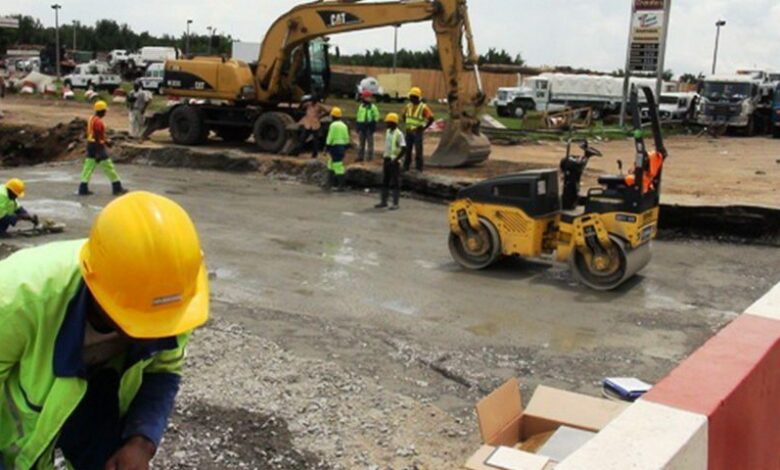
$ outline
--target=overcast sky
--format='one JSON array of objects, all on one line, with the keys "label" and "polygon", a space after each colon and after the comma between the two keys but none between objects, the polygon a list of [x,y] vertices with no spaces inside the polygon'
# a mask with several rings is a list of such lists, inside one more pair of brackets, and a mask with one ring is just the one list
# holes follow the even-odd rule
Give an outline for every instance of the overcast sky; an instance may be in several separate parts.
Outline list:
[{"label": "overcast sky", "polygon": [[[470,9],[477,46],[483,52],[490,47],[503,48],[514,54],[520,52],[530,65],[568,65],[610,71],[624,66],[631,0],[470,0]],[[676,74],[706,72],[711,68],[715,31],[714,24],[720,17],[728,21],[722,35],[719,71],[726,72],[742,67],[754,67],[780,70],[780,0],[673,0],[667,67],[673,69]],[[205,34],[206,27],[210,25],[243,41],[259,41],[273,20],[301,0],[136,0],[132,1],[62,0],[61,22],[80,21],[88,24],[105,17],[127,23],[137,31],[147,30],[154,34],[182,34],[187,17],[194,19],[193,30]],[[367,48],[393,49],[392,28],[384,29],[341,35],[333,38],[343,53],[359,52]],[[53,24],[53,14],[48,2],[0,0],[0,14],[21,13],[38,17],[46,24]],[[404,26],[401,30],[399,47],[410,49],[426,49],[435,40],[428,24]]]}]

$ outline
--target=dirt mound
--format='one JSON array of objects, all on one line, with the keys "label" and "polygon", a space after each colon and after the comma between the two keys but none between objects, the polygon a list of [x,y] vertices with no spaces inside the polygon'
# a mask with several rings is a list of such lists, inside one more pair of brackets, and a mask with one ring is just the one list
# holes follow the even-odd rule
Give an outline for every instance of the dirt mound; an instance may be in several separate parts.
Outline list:
[{"label": "dirt mound", "polygon": [[45,162],[64,159],[73,151],[80,148],[83,141],[87,121],[77,118],[66,124],[62,123],[50,129],[42,129],[29,126],[12,126],[6,125],[0,126],[0,166],[13,166],[32,165]]},{"label": "dirt mound", "polygon": [[179,410],[174,414],[163,444],[155,460],[155,468],[168,469],[187,469],[210,470],[243,469],[251,468],[273,470],[323,470],[332,468],[313,453],[298,450],[293,447],[291,434],[285,421],[277,417],[235,409],[228,409],[201,403],[197,403],[191,407]]}]

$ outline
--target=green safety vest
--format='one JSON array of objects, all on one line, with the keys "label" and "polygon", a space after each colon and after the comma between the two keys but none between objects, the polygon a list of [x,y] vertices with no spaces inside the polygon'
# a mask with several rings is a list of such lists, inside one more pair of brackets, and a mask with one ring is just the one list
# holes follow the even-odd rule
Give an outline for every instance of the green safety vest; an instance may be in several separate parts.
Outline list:
[{"label": "green safety vest", "polygon": [[390,154],[385,156],[393,160],[397,159],[401,156],[402,149],[399,144],[399,142],[403,137],[403,133],[400,129],[396,128],[395,130],[388,129],[386,135],[386,141],[390,143]]},{"label": "green safety vest", "polygon": [[404,112],[404,118],[407,130],[413,130],[422,127],[426,124],[426,120],[424,117],[424,112],[428,106],[422,102],[415,107],[412,103],[408,103]]},{"label": "green safety vest", "polygon": [[8,195],[8,190],[5,185],[0,185],[0,218],[9,215],[14,215],[19,208],[18,200],[12,200]]},{"label": "green safety vest", "polygon": [[[7,470],[53,470],[53,452],[61,427],[77,407],[87,390],[87,381],[78,377],[59,377],[54,374],[53,365],[56,339],[65,319],[69,303],[78,291],[82,281],[79,265],[79,252],[86,240],[50,243],[40,247],[20,251],[0,262],[0,361],[0,453]],[[119,408],[122,415],[126,413],[141,386],[145,373],[169,373],[180,374],[189,333],[177,337],[177,347],[159,352],[132,365],[121,377],[119,393]]]},{"label": "green safety vest", "polygon": [[340,121],[334,121],[329,127],[326,143],[327,146],[344,145],[350,145],[350,132],[345,122],[338,120]]},{"label": "green safety vest", "polygon": [[372,103],[368,105],[362,104],[358,107],[357,118],[357,123],[376,123],[380,118],[380,113],[378,107]]}]

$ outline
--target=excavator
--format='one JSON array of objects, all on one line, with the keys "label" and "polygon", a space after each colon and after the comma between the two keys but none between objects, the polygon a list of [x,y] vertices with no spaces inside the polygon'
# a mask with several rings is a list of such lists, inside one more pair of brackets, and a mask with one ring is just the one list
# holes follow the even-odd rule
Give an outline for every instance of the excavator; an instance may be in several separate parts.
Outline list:
[{"label": "excavator", "polygon": [[[379,2],[363,2],[359,0],[321,0],[296,6],[274,22],[264,38],[256,66],[220,57],[202,57],[165,61],[164,94],[181,98],[182,103],[155,115],[145,131],[147,135],[156,130],[168,128],[174,142],[184,145],[198,145],[206,142],[212,131],[225,142],[243,142],[252,135],[258,148],[266,153],[282,153],[293,146],[297,118],[301,112],[298,104],[305,95],[326,96],[330,77],[328,37],[335,34],[420,22],[432,22],[447,87],[450,118],[439,145],[429,161],[430,166],[457,167],[482,163],[490,156],[490,141],[481,133],[479,115],[486,101],[482,86],[466,0],[406,0]],[[467,62],[475,73],[478,91],[469,97],[463,80]],[[464,57],[463,46],[465,38],[468,54]]]},{"label": "excavator", "polygon": [[[650,245],[658,230],[662,167],[669,154],[664,145],[654,94],[650,88],[644,87],[645,105],[651,121],[655,150],[649,152],[645,145],[638,91],[633,89],[631,95],[635,150],[634,165],[629,174],[601,176],[598,180],[599,186],[590,188],[584,197],[575,194],[569,207],[562,207],[558,186],[558,169],[523,172],[491,178],[461,190],[449,209],[449,249],[454,260],[466,269],[479,270],[489,267],[502,257],[513,256],[537,258],[553,254],[556,261],[569,264],[574,275],[581,283],[595,290],[606,291],[618,288],[648,264],[651,256]],[[590,157],[602,155],[597,149],[583,145],[585,155],[576,159],[583,166],[577,171],[565,172],[564,187],[579,188],[579,180]],[[564,200],[569,199],[564,190]]]}]

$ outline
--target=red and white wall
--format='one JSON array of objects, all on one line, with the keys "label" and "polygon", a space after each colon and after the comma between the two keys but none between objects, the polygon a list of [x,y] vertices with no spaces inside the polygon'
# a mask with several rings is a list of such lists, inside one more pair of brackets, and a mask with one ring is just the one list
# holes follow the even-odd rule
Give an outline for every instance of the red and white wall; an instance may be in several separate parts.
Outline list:
[{"label": "red and white wall", "polygon": [[780,283],[775,288],[705,344],[582,448],[555,468],[561,470],[706,470],[780,470]]}]

